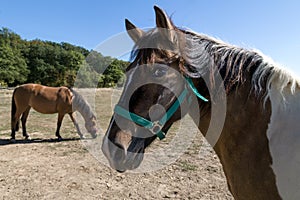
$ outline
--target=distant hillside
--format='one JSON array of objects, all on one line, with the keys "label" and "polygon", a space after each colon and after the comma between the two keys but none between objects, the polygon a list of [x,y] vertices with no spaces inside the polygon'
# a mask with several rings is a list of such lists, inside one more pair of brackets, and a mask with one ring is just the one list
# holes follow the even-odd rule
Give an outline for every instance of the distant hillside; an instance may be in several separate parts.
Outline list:
[{"label": "distant hillside", "polygon": [[76,78],[76,85],[83,87],[91,87],[96,85],[99,87],[111,87],[116,85],[124,76],[124,71],[128,64],[128,62],[123,61],[103,55],[95,51],[90,51],[82,47],[76,46],[65,42],[57,43],[49,41],[35,40],[28,41],[21,38],[21,36],[6,28],[2,28],[0,31],[0,86],[16,86],[25,83],[38,83],[50,86],[58,86],[62,85],[69,86],[73,86]]}]

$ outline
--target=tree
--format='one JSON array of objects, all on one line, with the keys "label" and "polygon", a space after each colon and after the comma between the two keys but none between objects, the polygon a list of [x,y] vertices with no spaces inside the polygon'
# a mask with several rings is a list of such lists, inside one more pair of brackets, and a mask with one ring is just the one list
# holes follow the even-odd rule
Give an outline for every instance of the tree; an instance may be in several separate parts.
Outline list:
[{"label": "tree", "polygon": [[27,82],[38,83],[51,86],[61,86],[59,85],[73,86],[75,82],[82,87],[92,87],[96,86],[101,87],[112,87],[116,85],[124,79],[124,72],[129,62],[120,61],[109,56],[104,56],[100,53],[95,51],[89,51],[84,48],[63,42],[59,43],[48,41],[43,41],[38,39],[30,41],[23,40],[19,35],[6,28],[2,28],[0,31],[0,84],[5,84],[10,86],[14,86]]},{"label": "tree", "polygon": [[81,66],[77,72],[76,77],[75,84],[74,82],[75,87],[86,88],[93,87],[97,87],[98,81],[99,83],[100,75],[86,62],[84,62]]},{"label": "tree", "polygon": [[14,49],[13,49],[7,45],[1,43],[0,48],[0,82],[1,82],[8,85],[8,86],[12,86],[18,84],[23,83],[27,80],[27,76],[29,73],[25,60],[20,54],[20,52]]},{"label": "tree", "polygon": [[29,81],[43,84],[53,86],[58,86],[62,85],[71,86],[74,84],[75,78],[76,73],[80,66],[83,62],[85,58],[82,53],[74,50],[70,47],[66,50],[61,44],[50,42],[44,42],[39,40],[35,40],[30,42],[29,49],[26,54],[28,65],[31,72],[29,77]]},{"label": "tree", "polygon": [[86,58],[87,63],[97,72],[101,74],[105,71],[106,68],[113,62],[113,58],[112,58],[108,56],[104,57],[101,53],[92,50],[88,56]]},{"label": "tree", "polygon": [[0,82],[7,85],[12,86],[18,84],[23,83],[26,81],[29,71],[27,67],[26,61],[21,52],[21,50],[24,46],[24,42],[22,40],[20,36],[14,33],[10,30],[6,28],[2,28],[1,30],[0,28]]},{"label": "tree", "polygon": [[125,78],[124,71],[127,65],[127,63],[126,62],[115,59],[106,69],[103,74],[100,81],[99,82],[98,87],[113,87],[117,85],[118,84],[122,84]]}]

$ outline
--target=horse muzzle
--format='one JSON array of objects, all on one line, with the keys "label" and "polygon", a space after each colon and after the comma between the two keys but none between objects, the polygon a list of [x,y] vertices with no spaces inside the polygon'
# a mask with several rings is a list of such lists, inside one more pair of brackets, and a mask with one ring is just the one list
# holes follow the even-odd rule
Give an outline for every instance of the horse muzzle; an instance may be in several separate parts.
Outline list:
[{"label": "horse muzzle", "polygon": [[133,170],[140,166],[144,156],[144,143],[145,142],[140,139],[132,140],[128,145],[120,143],[119,141],[111,141],[106,135],[103,140],[102,149],[102,151],[108,160],[111,167],[112,168],[119,172],[124,172],[127,170]]},{"label": "horse muzzle", "polygon": [[97,129],[94,131],[90,132],[91,135],[93,139],[97,138],[98,134],[97,136]]}]

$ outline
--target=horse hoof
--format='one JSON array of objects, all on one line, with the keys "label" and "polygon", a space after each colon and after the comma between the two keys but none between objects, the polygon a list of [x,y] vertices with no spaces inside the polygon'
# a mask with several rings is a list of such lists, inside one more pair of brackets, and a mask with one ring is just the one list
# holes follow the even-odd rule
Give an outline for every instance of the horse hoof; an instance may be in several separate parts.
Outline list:
[{"label": "horse hoof", "polygon": [[62,139],[63,138],[59,137],[58,136],[57,141],[62,141]]},{"label": "horse hoof", "polygon": [[10,143],[16,143],[16,140],[12,138],[10,139]]},{"label": "horse hoof", "polygon": [[31,140],[30,136],[25,136],[25,140]]},{"label": "horse hoof", "polygon": [[91,137],[93,137],[93,139],[96,139],[98,135],[97,134]]},{"label": "horse hoof", "polygon": [[80,139],[86,139],[86,137],[82,135],[81,134]]}]

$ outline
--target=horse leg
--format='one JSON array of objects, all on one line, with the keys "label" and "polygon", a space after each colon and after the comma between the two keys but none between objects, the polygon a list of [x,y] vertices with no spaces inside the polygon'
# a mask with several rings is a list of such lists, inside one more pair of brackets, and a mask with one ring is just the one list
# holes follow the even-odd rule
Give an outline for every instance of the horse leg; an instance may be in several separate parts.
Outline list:
[{"label": "horse leg", "polygon": [[65,114],[59,113],[58,112],[58,117],[57,126],[56,135],[58,139],[58,140],[62,140],[62,138],[59,132],[60,130],[60,129],[62,122],[63,119]]},{"label": "horse leg", "polygon": [[19,119],[15,117],[12,117],[11,126],[11,138],[10,140],[14,142],[15,140],[15,136],[17,130],[18,132],[19,123]]},{"label": "horse leg", "polygon": [[19,122],[21,114],[16,113],[16,114],[11,117],[11,139],[9,139],[13,142],[15,142],[15,135],[16,133],[19,129]]},{"label": "horse leg", "polygon": [[20,130],[19,129],[19,120],[21,113],[19,113],[19,106],[18,108],[14,98],[14,94],[13,93],[11,108],[11,141],[14,142],[15,142],[15,135],[16,131]]},{"label": "horse leg", "polygon": [[22,125],[22,129],[23,135],[27,141],[28,138],[30,141],[30,138],[28,134],[27,135],[26,127],[26,123],[29,113],[29,112],[31,108],[30,105],[23,113],[21,119]]},{"label": "horse leg", "polygon": [[77,132],[82,140],[83,138],[84,140],[84,137],[80,130],[79,126],[75,118],[74,113],[69,113],[69,115],[77,131]]}]

